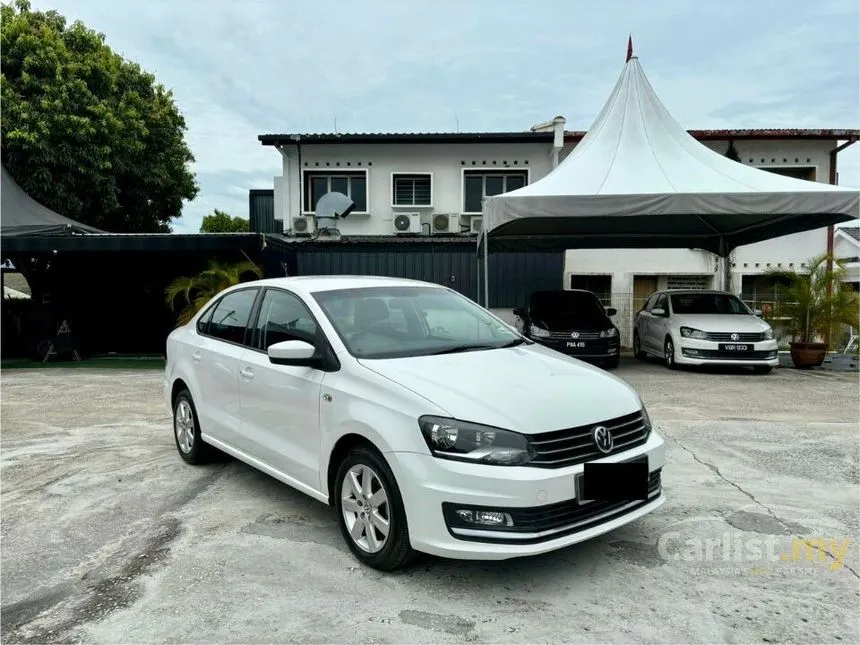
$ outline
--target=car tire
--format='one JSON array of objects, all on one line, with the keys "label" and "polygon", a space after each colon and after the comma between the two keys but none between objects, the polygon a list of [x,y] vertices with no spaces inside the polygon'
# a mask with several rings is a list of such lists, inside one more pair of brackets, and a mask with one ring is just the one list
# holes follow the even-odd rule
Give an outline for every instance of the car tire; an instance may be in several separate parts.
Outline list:
[{"label": "car tire", "polygon": [[635,358],[639,360],[644,360],[646,355],[641,346],[641,341],[638,330],[634,330],[633,335],[633,353]]},{"label": "car tire", "polygon": [[[374,569],[385,571],[393,571],[406,565],[417,556],[410,543],[405,508],[393,473],[381,454],[371,446],[361,445],[352,449],[342,461],[336,474],[333,493],[339,526],[349,549],[360,562]],[[372,520],[373,516],[387,522],[387,534]],[[378,497],[381,490],[384,500]]]},{"label": "car tire", "polygon": [[217,453],[214,447],[207,444],[201,439],[199,420],[191,394],[186,388],[177,394],[173,404],[173,433],[176,446],[181,458],[186,462],[193,465],[199,465],[209,463],[215,460]]},{"label": "car tire", "polygon": [[664,362],[667,368],[673,370],[677,369],[677,365],[675,361],[675,349],[673,341],[670,337],[666,337],[664,344]]},{"label": "car tire", "polygon": [[772,366],[754,366],[753,369],[754,373],[763,375],[768,374],[772,372],[773,368]]}]

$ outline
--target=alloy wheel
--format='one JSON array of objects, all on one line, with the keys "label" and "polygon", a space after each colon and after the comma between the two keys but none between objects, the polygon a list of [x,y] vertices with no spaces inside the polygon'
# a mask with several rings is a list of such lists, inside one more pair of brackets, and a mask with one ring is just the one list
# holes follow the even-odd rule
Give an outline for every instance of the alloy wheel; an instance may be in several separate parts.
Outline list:
[{"label": "alloy wheel", "polygon": [[343,518],[352,541],[362,550],[369,553],[377,553],[385,546],[390,532],[391,518],[388,496],[380,478],[374,470],[365,464],[354,464],[343,479],[341,490],[341,504]]},{"label": "alloy wheel", "polygon": [[671,339],[667,339],[665,345],[665,358],[666,366],[671,369],[674,365],[674,348],[673,343]]},{"label": "alloy wheel", "polygon": [[177,405],[174,417],[174,425],[178,446],[183,453],[190,453],[194,444],[194,418],[190,404],[186,399],[182,398]]}]

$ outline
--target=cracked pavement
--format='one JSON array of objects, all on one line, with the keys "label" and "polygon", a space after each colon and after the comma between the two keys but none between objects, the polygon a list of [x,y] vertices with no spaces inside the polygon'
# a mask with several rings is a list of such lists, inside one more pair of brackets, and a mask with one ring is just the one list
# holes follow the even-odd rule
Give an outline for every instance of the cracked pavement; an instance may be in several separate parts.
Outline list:
[{"label": "cracked pavement", "polygon": [[201,468],[186,466],[175,452],[168,413],[160,400],[160,372],[46,369],[2,372],[2,488],[0,610],[3,642],[283,642],[287,643],[560,642],[860,642],[858,563],[860,539],[859,375],[781,369],[765,377],[735,371],[679,372],[627,360],[616,373],[639,390],[668,445],[664,481],[667,503],[657,512],[594,540],[538,558],[468,563],[425,558],[404,572],[386,575],[359,566],[342,543],[332,510],[233,459]]}]

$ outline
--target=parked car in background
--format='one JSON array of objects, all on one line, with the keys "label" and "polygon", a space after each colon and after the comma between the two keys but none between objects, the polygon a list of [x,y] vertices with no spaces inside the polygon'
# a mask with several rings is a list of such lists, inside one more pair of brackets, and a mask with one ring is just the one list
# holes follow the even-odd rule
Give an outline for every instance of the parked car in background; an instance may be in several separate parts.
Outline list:
[{"label": "parked car in background", "polygon": [[620,354],[619,330],[610,318],[618,312],[613,308],[605,308],[593,292],[584,290],[555,290],[533,292],[523,307],[514,308],[513,313],[517,317],[516,328],[526,337],[554,350],[610,369],[618,366]]},{"label": "parked car in background", "polygon": [[638,359],[650,356],[660,357],[671,370],[680,365],[749,365],[758,373],[769,373],[778,363],[778,345],[772,328],[734,294],[711,290],[665,290],[652,294],[635,317],[633,336],[633,352]]},{"label": "parked car in background", "polygon": [[418,281],[377,277],[329,276],[256,280],[226,289],[168,337],[163,394],[173,414],[174,437],[180,457],[190,464],[204,463],[220,450],[334,508],[342,535],[355,557],[369,566],[387,571],[403,565],[417,552],[462,559],[502,559],[548,552],[608,532],[655,510],[664,503],[661,481],[665,447],[637,393],[619,378],[530,341],[476,303],[449,288]]}]

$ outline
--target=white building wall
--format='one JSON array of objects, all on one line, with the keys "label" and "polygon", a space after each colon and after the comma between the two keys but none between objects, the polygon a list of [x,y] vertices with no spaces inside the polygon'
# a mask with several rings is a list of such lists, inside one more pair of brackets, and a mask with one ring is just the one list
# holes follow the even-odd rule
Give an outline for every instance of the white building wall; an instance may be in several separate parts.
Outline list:
[{"label": "white building wall", "polygon": [[[463,209],[463,173],[464,169],[510,170],[527,170],[529,183],[544,176],[552,169],[551,142],[512,144],[387,144],[301,145],[301,168],[307,171],[366,171],[368,183],[368,214],[353,213],[338,223],[338,227],[344,235],[393,235],[393,220],[398,213],[421,213],[422,229],[426,235],[433,214],[460,214]],[[284,219],[285,231],[290,229],[292,218],[300,214],[299,161],[295,145],[284,149],[283,177],[289,177],[288,182],[282,181],[281,200],[276,189],[275,217]],[[392,206],[392,173],[432,173],[433,203],[431,207],[409,206]],[[468,226],[470,217],[461,217],[461,225]]]}]

